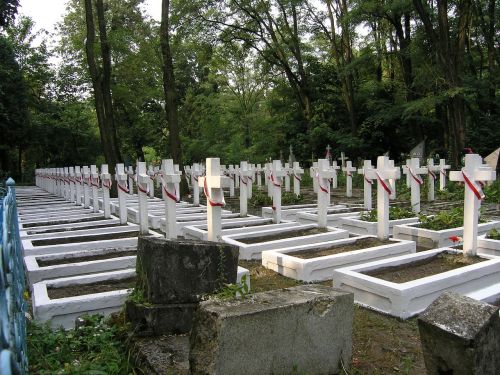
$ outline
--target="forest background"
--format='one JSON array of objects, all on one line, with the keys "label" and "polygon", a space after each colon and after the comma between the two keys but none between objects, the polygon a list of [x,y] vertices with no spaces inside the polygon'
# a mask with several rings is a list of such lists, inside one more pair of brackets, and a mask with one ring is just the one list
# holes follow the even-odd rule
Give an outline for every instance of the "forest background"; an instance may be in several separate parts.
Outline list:
[{"label": "forest background", "polygon": [[[224,163],[261,162],[287,155],[290,144],[297,159],[307,163],[325,155],[325,145],[330,144],[336,157],[342,151],[352,157],[372,159],[386,152],[399,161],[420,141],[425,139],[427,155],[439,154],[457,165],[465,146],[484,156],[500,146],[499,65],[500,61],[499,0],[162,0],[161,23],[151,18],[141,9],[141,0],[69,0],[63,20],[58,26],[59,38],[35,31],[32,19],[17,15],[19,0],[1,0],[0,11],[0,171],[22,181],[31,181],[36,167],[100,164],[133,163],[138,159],[156,163],[169,156],[182,165],[200,161],[209,156],[220,157]],[[56,57],[58,65],[48,63]]]}]

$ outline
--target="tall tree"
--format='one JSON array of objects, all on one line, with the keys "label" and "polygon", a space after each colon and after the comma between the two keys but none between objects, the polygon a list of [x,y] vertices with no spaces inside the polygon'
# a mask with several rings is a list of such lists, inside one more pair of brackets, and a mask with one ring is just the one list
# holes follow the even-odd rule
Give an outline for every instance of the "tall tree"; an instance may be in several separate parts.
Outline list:
[{"label": "tall tree", "polygon": [[162,57],[163,85],[165,100],[165,109],[167,117],[167,122],[169,133],[169,138],[170,154],[175,163],[182,165],[182,151],[180,137],[180,131],[178,117],[178,105],[174,70],[173,57],[171,47],[170,0],[162,0],[161,22],[160,31],[160,38]]},{"label": "tall tree", "polygon": [[97,40],[94,19],[94,6],[92,0],[84,0],[85,10],[86,32],[85,50],[94,93],[94,100],[102,145],[105,158],[110,170],[114,170],[116,164],[120,162],[122,158],[118,145],[114,119],[114,112],[110,85],[111,77],[111,51],[106,28],[103,0],[95,0],[95,7],[97,18],[99,37],[100,60],[95,55]]}]

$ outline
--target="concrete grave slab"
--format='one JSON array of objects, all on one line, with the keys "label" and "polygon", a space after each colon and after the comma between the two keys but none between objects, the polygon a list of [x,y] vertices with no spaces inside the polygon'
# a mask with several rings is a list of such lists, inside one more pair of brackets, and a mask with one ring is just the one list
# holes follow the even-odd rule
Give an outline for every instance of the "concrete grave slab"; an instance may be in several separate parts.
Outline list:
[{"label": "concrete grave slab", "polygon": [[500,256],[500,240],[495,240],[490,238],[486,238],[486,234],[483,235],[478,237],[477,244],[477,254],[479,255],[483,255]]},{"label": "concrete grave slab", "polygon": [[320,250],[329,248],[333,246],[339,246],[352,244],[362,239],[377,238],[373,236],[361,236],[359,237],[342,239],[320,243],[289,247],[285,249],[271,250],[262,252],[262,265],[267,268],[279,273],[287,277],[307,282],[331,280],[334,269],[365,263],[369,261],[379,260],[393,257],[399,255],[415,253],[416,247],[414,242],[401,240],[390,240],[390,244],[386,244],[352,251],[306,259],[300,258],[289,253],[295,252],[308,251],[314,249]]},{"label": "concrete grave slab", "polygon": [[[371,222],[362,220],[358,217],[344,217],[339,219],[340,223],[339,228],[347,230],[351,233],[361,235],[377,235],[377,222]],[[419,220],[417,216],[412,218],[409,218],[393,220],[389,220],[389,234],[392,235],[394,226],[398,225],[418,223]]]},{"label": "concrete grave slab", "polygon": [[[395,283],[364,274],[364,273],[390,267],[396,267],[405,265],[409,267],[417,262],[432,258],[441,253],[451,253],[460,254],[457,250],[445,247],[421,252],[415,254],[405,255],[348,267],[336,269],[333,273],[333,286],[354,293],[355,302],[359,304],[390,315],[405,319],[413,316],[426,309],[443,291],[451,291],[467,295],[475,293],[490,285],[500,285],[500,258],[489,259],[479,263],[470,265],[403,283]],[[484,299],[488,297],[483,294]]]}]

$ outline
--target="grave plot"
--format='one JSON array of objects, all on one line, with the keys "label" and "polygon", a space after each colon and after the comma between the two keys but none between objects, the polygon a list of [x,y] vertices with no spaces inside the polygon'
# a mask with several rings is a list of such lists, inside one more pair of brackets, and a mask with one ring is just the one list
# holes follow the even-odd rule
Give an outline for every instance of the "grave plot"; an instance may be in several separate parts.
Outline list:
[{"label": "grave plot", "polygon": [[322,228],[315,224],[308,225],[299,225],[292,227],[285,228],[255,231],[249,231],[244,233],[222,236],[222,241],[239,247],[240,255],[240,259],[261,259],[261,253],[266,250],[281,249],[304,244],[316,243],[335,240],[348,237],[348,232],[346,231],[330,227]]},{"label": "grave plot", "polygon": [[121,224],[117,218],[111,218],[109,219],[97,220],[85,222],[62,224],[40,226],[36,226],[32,228],[26,228],[20,231],[20,235],[21,239],[34,235],[49,233],[53,233],[73,231],[84,230],[96,228],[103,228],[117,226]]},{"label": "grave plot", "polygon": [[281,274],[290,278],[307,282],[331,280],[334,269],[392,257],[403,254],[415,253],[416,246],[414,242],[394,239],[380,240],[374,236],[362,236],[354,238],[349,238],[319,243],[288,247],[284,249],[262,251],[262,265]]},{"label": "grave plot", "polygon": [[479,237],[477,241],[477,252],[479,255],[483,255],[500,256],[500,232],[494,229],[489,231],[485,234]]},{"label": "grave plot", "polygon": [[[32,298],[34,319],[40,322],[49,322],[53,328],[62,327],[66,329],[74,328],[75,318],[85,314],[100,314],[107,315],[121,310],[127,298],[135,285],[135,269],[121,270],[53,279],[43,281],[33,284]],[[242,275],[247,275],[246,280],[250,283],[248,270],[238,266],[237,275],[237,282],[241,282]]]},{"label": "grave plot", "polygon": [[[110,231],[104,230],[99,233],[92,234],[82,233],[78,231],[71,235],[58,233],[48,238],[37,239],[33,240],[27,239],[22,240],[25,256],[34,255],[52,254],[75,251],[105,248],[131,246],[136,246],[139,233],[139,229],[137,225],[133,224],[128,224],[124,226],[116,227],[117,231]],[[151,231],[149,235],[158,236],[160,235]]]},{"label": "grave plot", "polygon": [[[207,224],[207,216],[193,215],[183,215],[183,217],[176,217],[177,231],[178,235],[183,235],[185,227],[195,225],[203,225]],[[226,221],[232,221],[240,218],[239,213],[225,213],[221,214],[222,218],[222,224]],[[160,226],[159,231],[163,231],[163,227],[164,229],[166,224],[166,218],[162,218],[160,221]],[[245,219],[255,219],[259,217],[250,215]]]},{"label": "grave plot", "polygon": [[136,246],[126,246],[119,248],[108,248],[44,255],[39,255],[25,256],[24,261],[30,286],[43,280],[102,272],[124,269],[135,268],[136,260]]},{"label": "grave plot", "polygon": [[[177,206],[176,204],[176,216],[177,220],[185,218],[190,218],[194,220],[199,219],[206,218],[207,210],[206,206],[193,207],[185,206],[187,207]],[[157,229],[162,228],[161,223],[162,219],[165,218],[165,209],[163,206],[160,210],[149,210],[148,214],[149,216],[149,223],[152,229]],[[228,210],[220,210],[224,218],[227,214],[231,214],[232,212]]]},{"label": "grave plot", "polygon": [[[267,229],[272,229],[293,227],[299,225],[297,222],[287,221],[283,221],[279,224],[274,224],[271,218],[245,217],[247,218],[240,218],[233,220],[222,220],[222,224],[221,226],[222,230],[221,235],[227,235],[243,233],[250,231],[255,231]],[[183,229],[183,236],[188,239],[192,239],[207,240],[208,236],[208,226],[205,224],[198,225],[186,226]]]},{"label": "grave plot", "polygon": [[47,231],[40,233],[33,233],[25,237],[23,240],[35,242],[39,240],[49,240],[57,238],[70,238],[74,236],[78,236],[83,235],[90,237],[94,236],[98,236],[102,234],[116,234],[128,232],[133,232],[137,227],[133,224],[128,224],[126,225],[117,225],[111,226],[107,225],[103,227],[92,227],[84,229],[83,230],[79,229],[61,232],[59,231],[54,232],[52,231]]},{"label": "grave plot", "polygon": [[24,230],[28,229],[48,226],[52,225],[56,225],[82,223],[86,223],[90,222],[107,220],[102,213],[93,213],[89,212],[84,215],[68,217],[56,217],[49,219],[45,218],[32,219],[24,221],[19,220],[19,226],[20,230]]},{"label": "grave plot", "polygon": [[[348,207],[344,205],[337,205],[339,206],[328,207],[326,217],[328,226],[339,227],[342,218],[349,217],[359,217],[362,212],[364,211],[363,207],[356,206],[352,207]],[[298,212],[295,218],[295,220],[302,224],[308,224],[318,222],[318,215],[317,210],[312,210],[308,212]]]},{"label": "grave plot", "polygon": [[[365,212],[356,217],[343,217],[339,219],[340,223],[339,227],[343,229],[347,230],[351,233],[359,235],[377,235],[377,210],[370,210],[372,211]],[[392,235],[394,226],[398,225],[418,223],[419,219],[410,211],[395,207],[389,207],[389,235]]]},{"label": "grave plot", "polygon": [[422,311],[444,291],[452,291],[473,297],[480,294],[482,300],[490,298],[492,294],[497,295],[500,289],[500,258],[490,259],[483,257],[475,257],[469,262],[461,252],[451,248],[440,248],[416,253],[334,270],[333,275],[333,286],[354,293],[355,302],[362,305],[384,313],[404,319],[411,317]]},{"label": "grave plot", "polygon": [[[309,212],[317,210],[317,204],[301,204],[297,205],[289,205],[281,206],[282,214],[282,219],[287,220],[295,220],[297,214],[305,212]],[[272,207],[262,207],[262,212],[261,216],[265,218],[273,218],[273,211]],[[331,205],[328,209],[344,209],[347,207],[344,205]],[[317,222],[317,219],[314,221]]]},{"label": "grave plot", "polygon": [[[396,225],[393,230],[393,234],[394,238],[415,241],[418,246],[430,249],[438,247],[452,246],[456,244],[458,237],[462,237],[464,233],[464,227],[459,227],[447,229],[436,230],[421,228],[419,223],[410,224]],[[500,221],[490,221],[488,222],[477,224],[477,234],[484,234],[490,230],[496,228],[500,228]]]}]

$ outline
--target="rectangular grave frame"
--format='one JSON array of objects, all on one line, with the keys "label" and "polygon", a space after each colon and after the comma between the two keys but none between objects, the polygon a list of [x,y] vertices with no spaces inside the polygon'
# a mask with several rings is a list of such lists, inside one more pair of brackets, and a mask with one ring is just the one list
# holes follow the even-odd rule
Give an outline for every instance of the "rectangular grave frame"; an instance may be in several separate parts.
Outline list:
[{"label": "rectangular grave frame", "polygon": [[353,237],[331,241],[290,247],[285,249],[271,250],[262,252],[262,264],[263,266],[289,278],[306,282],[316,282],[320,281],[331,280],[334,269],[361,264],[372,261],[390,258],[400,255],[415,253],[416,249],[415,243],[411,241],[390,239],[391,244],[376,246],[342,253],[323,256],[308,259],[304,259],[290,255],[288,253],[297,251],[326,248],[336,245],[350,244],[364,238],[378,238],[375,236],[367,235],[363,235],[358,237]]},{"label": "rectangular grave frame", "polygon": [[486,238],[486,234],[482,234],[484,235],[478,236],[477,243],[477,254],[480,255],[485,255],[496,256],[500,257],[500,240],[490,239],[491,238]]},{"label": "rectangular grave frame", "polygon": [[240,260],[261,260],[261,252],[268,250],[284,249],[288,247],[335,240],[349,237],[349,235],[347,231],[331,227],[326,227],[327,232],[323,233],[282,239],[263,242],[252,244],[246,244],[237,240],[243,238],[256,237],[260,237],[265,235],[280,234],[284,232],[291,232],[301,230],[318,228],[318,224],[310,224],[304,225],[300,224],[292,227],[257,231],[251,231],[244,233],[221,236],[222,241],[233,245],[238,246],[240,254],[239,257]]},{"label": "rectangular grave frame", "polygon": [[[363,274],[363,272],[373,271],[377,269],[407,264],[435,256],[443,252],[462,253],[458,250],[446,247],[428,250],[413,254],[400,256],[343,268],[336,269],[333,273],[333,286],[354,293],[355,302],[365,307],[393,316],[403,319],[409,318],[421,312],[444,291],[452,291],[466,295],[472,296],[485,289],[485,285],[500,285],[500,258],[482,256],[488,260],[441,273],[425,277],[404,283],[396,283]],[[482,297],[486,298],[484,292]]]},{"label": "rectangular grave frame", "polygon": [[[377,235],[377,222],[373,222],[361,220],[358,215],[358,217],[348,217],[340,218],[340,228],[347,230],[351,233],[359,235]],[[410,218],[399,219],[393,220],[389,220],[389,235],[393,235],[393,230],[396,225],[413,224],[420,222],[418,217],[412,217]]]},{"label": "rectangular grave frame", "polygon": [[[25,228],[20,231],[20,238],[24,239],[34,234],[41,233],[48,230],[60,230],[60,233],[64,233],[67,231],[76,230],[80,230],[81,228],[97,226],[106,225],[113,226],[120,223],[118,218],[113,216],[108,219],[92,221],[75,223],[50,225],[44,226],[39,226],[31,228]],[[36,233],[29,233],[34,232]]]},{"label": "rectangular grave frame", "polygon": [[[393,226],[393,237],[395,238],[415,241],[417,245],[429,249],[448,246],[453,246],[454,244],[450,237],[457,236],[463,236],[463,227],[448,229],[439,231],[427,229],[419,228],[417,223],[413,224],[406,224]],[[485,223],[479,223],[477,226],[478,234],[483,234],[494,228],[500,228],[500,221],[489,221]]]},{"label": "rectangular grave frame", "polygon": [[71,237],[86,236],[113,233],[119,234],[120,233],[129,232],[133,230],[138,230],[138,226],[135,224],[128,223],[123,225],[105,227],[101,228],[94,228],[82,230],[65,231],[59,232],[34,234],[28,235],[23,238],[23,245],[27,243],[28,249],[36,246],[30,245],[29,246],[29,242],[40,240],[60,238]]},{"label": "rectangular grave frame", "polygon": [[[345,212],[339,213],[327,214],[327,226],[336,227],[340,228],[340,222],[341,218],[348,217],[359,217],[362,212]],[[316,223],[318,220],[318,214],[313,211],[309,212],[301,212],[296,215],[296,221],[302,224],[307,224]]]},{"label": "rectangular grave frame", "polygon": [[[291,205],[281,206],[281,218],[285,220],[295,220],[297,214],[305,212],[317,211],[317,204],[313,203],[314,204]],[[272,207],[262,207],[261,212],[261,216],[265,218],[273,218],[273,212]],[[337,208],[344,209],[348,207],[344,205],[338,205],[340,204],[334,205],[333,204],[328,206],[328,210],[329,209]]]}]

